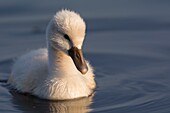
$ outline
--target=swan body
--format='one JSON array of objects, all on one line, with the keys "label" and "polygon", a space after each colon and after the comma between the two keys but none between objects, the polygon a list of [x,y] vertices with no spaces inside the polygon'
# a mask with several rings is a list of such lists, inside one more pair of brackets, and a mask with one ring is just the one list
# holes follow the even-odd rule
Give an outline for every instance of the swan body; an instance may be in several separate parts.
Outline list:
[{"label": "swan body", "polygon": [[13,88],[23,93],[29,93],[36,96],[40,98],[52,100],[62,100],[78,98],[83,97],[87,97],[92,94],[96,86],[93,70],[91,66],[88,61],[84,60],[82,51],[81,51],[85,34],[85,23],[78,13],[68,10],[62,10],[56,13],[56,14],[49,23],[47,27],[46,34],[47,44],[47,48],[40,49],[32,51],[29,53],[22,56],[16,61],[14,65],[10,76],[8,80],[8,84]]}]

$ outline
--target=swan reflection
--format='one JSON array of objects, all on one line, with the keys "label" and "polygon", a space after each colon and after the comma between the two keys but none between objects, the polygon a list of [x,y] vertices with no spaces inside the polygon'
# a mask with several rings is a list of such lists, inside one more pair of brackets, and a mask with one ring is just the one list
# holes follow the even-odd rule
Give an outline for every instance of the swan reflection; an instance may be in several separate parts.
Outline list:
[{"label": "swan reflection", "polygon": [[93,100],[94,93],[92,96],[91,96],[87,98],[82,98],[73,100],[61,101],[50,101],[38,99],[32,96],[20,94],[14,91],[11,91],[12,97],[13,95],[12,102],[17,109],[25,113],[87,113],[91,111],[90,106]]}]

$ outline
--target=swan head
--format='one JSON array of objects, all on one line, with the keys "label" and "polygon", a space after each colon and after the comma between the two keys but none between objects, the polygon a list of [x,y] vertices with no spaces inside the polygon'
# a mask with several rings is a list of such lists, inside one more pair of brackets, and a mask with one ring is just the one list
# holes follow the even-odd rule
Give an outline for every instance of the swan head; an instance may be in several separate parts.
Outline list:
[{"label": "swan head", "polygon": [[52,49],[62,51],[71,57],[77,69],[83,74],[85,74],[88,70],[88,68],[84,59],[82,51],[82,45],[85,37],[85,33],[86,27],[84,20],[80,17],[81,16],[73,11],[67,10],[62,10],[56,13],[56,14],[49,24],[47,28],[47,31],[48,47],[54,48]]}]

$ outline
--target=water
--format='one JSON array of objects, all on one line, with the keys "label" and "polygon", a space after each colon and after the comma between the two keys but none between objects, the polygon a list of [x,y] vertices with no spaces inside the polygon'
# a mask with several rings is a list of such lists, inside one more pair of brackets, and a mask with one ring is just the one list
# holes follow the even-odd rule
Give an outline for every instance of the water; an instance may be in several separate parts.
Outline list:
[{"label": "water", "polygon": [[[0,12],[1,16],[0,21],[0,85],[0,113],[56,113],[54,112],[63,113],[104,113],[170,113],[170,52],[170,13],[170,2],[166,0],[149,0],[151,1],[144,0],[142,1],[124,0],[92,1],[69,1],[67,0],[63,1],[59,0],[43,1],[43,3],[39,4],[40,1],[29,0],[31,1],[13,0],[12,2],[0,1]],[[85,56],[95,68],[96,81],[98,86],[94,95],[88,98],[79,99],[68,101],[49,101],[43,100],[27,95],[23,95],[13,91],[9,91],[5,84],[5,81],[9,75],[13,64],[18,56],[37,48],[45,47],[45,36],[44,32],[47,24],[54,12],[63,7],[67,7],[75,10],[81,13],[87,23],[87,34],[83,49],[85,52]]]}]

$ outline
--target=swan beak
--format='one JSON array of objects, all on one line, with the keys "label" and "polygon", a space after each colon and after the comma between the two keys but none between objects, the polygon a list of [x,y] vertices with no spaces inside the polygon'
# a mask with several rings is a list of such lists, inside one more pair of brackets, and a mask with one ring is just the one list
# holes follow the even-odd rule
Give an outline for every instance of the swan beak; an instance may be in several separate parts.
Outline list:
[{"label": "swan beak", "polygon": [[68,53],[69,55],[72,59],[76,67],[82,74],[86,74],[88,70],[88,68],[85,62],[83,55],[82,50],[77,48],[78,47],[72,47],[72,48],[68,50]]}]

